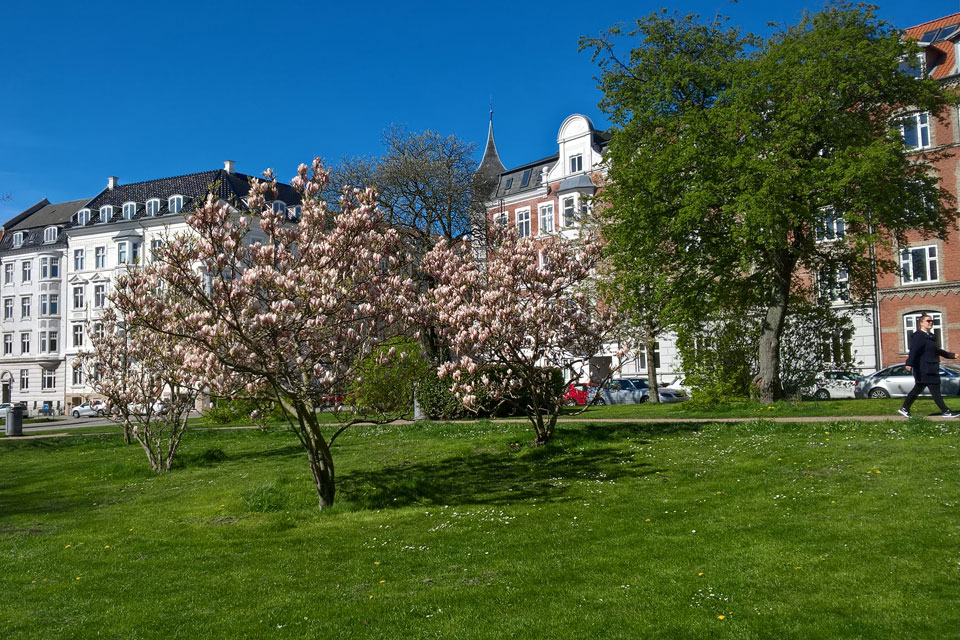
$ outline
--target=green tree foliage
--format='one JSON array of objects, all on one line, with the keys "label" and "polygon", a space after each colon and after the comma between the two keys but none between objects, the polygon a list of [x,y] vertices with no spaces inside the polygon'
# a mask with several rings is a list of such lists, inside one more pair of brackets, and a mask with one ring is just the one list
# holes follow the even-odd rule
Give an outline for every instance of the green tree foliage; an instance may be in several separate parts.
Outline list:
[{"label": "green tree foliage", "polygon": [[[905,147],[898,128],[903,117],[922,111],[942,119],[957,97],[934,80],[913,78],[898,70],[904,60],[919,51],[866,5],[838,4],[804,17],[799,24],[781,28],[765,42],[729,26],[719,18],[710,22],[658,12],[637,21],[633,30],[614,29],[580,42],[601,66],[602,105],[616,126],[610,149],[610,226],[622,236],[636,235],[630,243],[612,233],[610,247],[625,274],[642,278],[651,261],[684,285],[671,291],[676,307],[667,314],[673,318],[705,315],[707,308],[762,312],[758,333],[743,337],[755,345],[760,397],[768,402],[781,394],[780,342],[797,292],[792,286],[800,273],[825,274],[847,271],[853,296],[865,297],[876,271],[895,269],[893,245],[910,229],[943,237],[952,224],[953,198],[941,188],[933,166],[937,153],[914,153]],[[830,234],[831,221],[843,217],[844,234]],[[624,55],[618,48],[625,40],[631,49]]]},{"label": "green tree foliage", "polygon": [[[423,357],[418,341],[408,338],[398,337],[386,341],[371,353],[363,358],[356,368],[357,377],[351,386],[349,395],[345,403],[362,414],[369,412],[408,417],[413,415],[413,399],[415,383],[428,373],[430,367]],[[390,360],[384,365],[384,357],[388,352],[391,356]]]}]

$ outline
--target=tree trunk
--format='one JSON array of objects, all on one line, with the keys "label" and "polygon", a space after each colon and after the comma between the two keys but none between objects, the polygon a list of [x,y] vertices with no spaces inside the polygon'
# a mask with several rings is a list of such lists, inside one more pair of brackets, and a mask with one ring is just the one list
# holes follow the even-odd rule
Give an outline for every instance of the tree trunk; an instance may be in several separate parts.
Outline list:
[{"label": "tree trunk", "polygon": [[324,509],[333,505],[335,494],[335,475],[333,458],[328,444],[321,433],[320,426],[313,407],[303,404],[297,403],[295,407],[298,414],[298,418],[303,430],[302,440],[307,450],[310,469],[314,479],[320,508]]},{"label": "tree trunk", "polygon": [[655,346],[655,336],[652,332],[648,332],[646,337],[645,346],[647,357],[648,378],[649,390],[649,401],[655,403],[659,403],[659,388],[657,376],[657,369],[654,356]]},{"label": "tree trunk", "polygon": [[758,346],[758,355],[759,373],[755,381],[759,400],[768,403],[783,398],[783,391],[779,374],[780,352],[780,343],[788,310],[789,294],[793,268],[785,265],[792,264],[789,258],[781,258],[783,262],[778,274],[778,280],[773,287],[766,315],[763,321]]}]

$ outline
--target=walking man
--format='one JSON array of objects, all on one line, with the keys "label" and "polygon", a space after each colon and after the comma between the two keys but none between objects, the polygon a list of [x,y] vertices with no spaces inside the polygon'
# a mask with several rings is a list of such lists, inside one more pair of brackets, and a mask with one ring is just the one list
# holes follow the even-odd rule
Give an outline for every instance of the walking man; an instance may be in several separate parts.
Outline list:
[{"label": "walking man", "polygon": [[939,358],[956,359],[956,354],[944,350],[937,347],[936,340],[932,332],[933,326],[933,319],[927,314],[922,314],[920,318],[920,329],[914,332],[910,338],[909,353],[906,363],[907,370],[911,370],[916,383],[906,397],[898,413],[907,418],[911,418],[910,407],[925,387],[929,389],[934,401],[940,410],[943,417],[952,418],[960,417],[960,413],[949,410],[943,401],[940,390],[940,377]]}]

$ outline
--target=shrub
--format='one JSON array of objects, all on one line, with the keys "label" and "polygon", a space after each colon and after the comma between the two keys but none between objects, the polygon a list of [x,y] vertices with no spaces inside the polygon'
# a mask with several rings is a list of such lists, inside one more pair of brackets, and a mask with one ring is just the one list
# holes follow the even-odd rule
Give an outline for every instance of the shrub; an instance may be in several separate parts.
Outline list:
[{"label": "shrub", "polygon": [[[422,354],[418,341],[407,338],[399,337],[385,341],[370,354],[363,358],[357,366],[357,378],[350,388],[347,402],[355,407],[360,413],[374,413],[384,415],[402,415],[412,413],[414,385],[428,372],[428,365]],[[393,348],[397,355],[385,364],[380,361]]]},{"label": "shrub", "polygon": [[[526,407],[530,402],[530,396],[525,389],[515,396],[499,400],[492,399],[484,393],[484,387],[480,379],[485,374],[490,378],[505,377],[506,367],[483,366],[477,368],[476,372],[469,377],[474,384],[476,401],[473,407],[467,408],[450,390],[451,382],[438,378],[435,371],[430,371],[421,378],[418,388],[418,401],[424,413],[430,418],[436,420],[458,419],[472,417],[498,417],[511,416],[524,413]],[[558,397],[563,396],[565,379],[559,368],[542,369],[542,385],[549,385],[552,394]]]}]

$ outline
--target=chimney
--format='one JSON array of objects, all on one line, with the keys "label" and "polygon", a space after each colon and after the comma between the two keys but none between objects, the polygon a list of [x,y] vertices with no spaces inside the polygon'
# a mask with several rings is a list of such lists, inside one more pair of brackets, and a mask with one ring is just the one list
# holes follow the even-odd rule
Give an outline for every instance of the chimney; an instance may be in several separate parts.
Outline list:
[{"label": "chimney", "polygon": [[224,171],[228,173],[229,174],[233,174],[234,172],[234,161],[230,160],[226,160],[224,163]]},{"label": "chimney", "polygon": [[116,176],[109,176],[108,179],[108,189],[111,190],[115,189],[118,184],[118,179],[120,179]]}]

